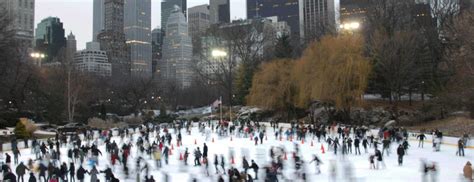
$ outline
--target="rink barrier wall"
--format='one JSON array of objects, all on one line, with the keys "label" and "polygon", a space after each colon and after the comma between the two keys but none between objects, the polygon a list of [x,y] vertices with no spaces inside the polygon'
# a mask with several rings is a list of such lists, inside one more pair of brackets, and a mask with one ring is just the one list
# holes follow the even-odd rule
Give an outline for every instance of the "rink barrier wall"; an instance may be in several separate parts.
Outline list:
[{"label": "rink barrier wall", "polygon": [[[445,145],[457,147],[457,143],[459,139],[458,137],[453,137],[445,136],[444,138],[443,136],[442,144]],[[3,143],[0,151],[11,151],[11,144],[9,143]],[[419,141],[415,138],[417,137],[419,133],[413,132],[409,132],[409,140],[412,141]],[[465,149],[474,149],[474,139],[471,139],[466,146]],[[25,148],[24,141],[22,140],[18,140],[17,145],[19,149],[21,149]],[[427,137],[424,142],[427,143],[432,143],[432,135],[426,134],[424,135]],[[279,123],[279,126],[285,128],[289,128],[292,126],[288,123]],[[376,138],[377,136],[378,130],[372,130],[370,131]],[[270,127],[270,123],[266,122],[260,122],[263,124],[268,127]],[[118,135],[118,131],[112,131],[113,135]],[[28,142],[28,146],[31,146],[32,141],[30,139]],[[46,139],[40,139],[37,141],[41,141],[46,142]],[[50,137],[53,138],[55,137]]]},{"label": "rink barrier wall", "polygon": [[[1,150],[2,152],[5,151],[10,151],[12,150],[11,145],[11,143],[3,143],[2,146]],[[25,147],[25,145],[24,140],[17,140],[17,145],[19,149],[24,149]],[[28,140],[28,145],[31,150],[31,148],[32,140]],[[45,142],[48,140],[44,139],[39,139],[37,141],[41,142]]]},{"label": "rink barrier wall", "polygon": [[[459,138],[453,137],[447,137],[443,136],[442,140],[442,144],[445,145],[453,146],[457,147],[458,146],[458,142]],[[412,141],[418,141],[418,139],[416,137],[421,133],[410,133],[409,140]],[[464,147],[467,149],[474,149],[474,142],[471,138],[471,140],[469,140],[467,145]],[[432,135],[428,135],[426,134],[424,135],[428,138],[423,142],[428,143],[432,143],[433,139]]]},{"label": "rink barrier wall", "polygon": [[[444,136],[442,140],[442,144],[444,145],[453,146],[457,147],[458,145],[457,144],[459,139],[458,137],[454,137]],[[417,136],[421,133],[413,132],[409,132],[409,140],[412,141],[417,141],[416,136]],[[465,147],[465,149],[474,149],[474,139],[471,139]],[[432,143],[432,135],[428,134],[425,134],[426,138],[427,137],[424,142],[427,143]],[[279,126],[285,128],[290,128],[291,126],[291,124],[287,123],[279,123]],[[376,137],[378,136],[378,130],[373,129],[369,131]],[[262,123],[269,127],[271,123],[267,122],[260,122]]]}]

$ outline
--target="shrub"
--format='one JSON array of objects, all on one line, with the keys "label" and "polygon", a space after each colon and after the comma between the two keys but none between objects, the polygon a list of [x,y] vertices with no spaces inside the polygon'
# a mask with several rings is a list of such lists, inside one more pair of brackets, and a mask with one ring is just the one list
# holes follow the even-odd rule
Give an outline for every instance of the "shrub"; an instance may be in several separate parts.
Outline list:
[{"label": "shrub", "polygon": [[18,121],[14,130],[15,135],[18,139],[22,139],[29,138],[31,135],[27,132],[26,127],[21,121]]},{"label": "shrub", "polygon": [[118,122],[120,123],[113,122],[113,120],[103,120],[99,118],[95,117],[94,118],[90,118],[88,121],[88,126],[93,127],[91,128],[103,129],[118,128],[122,128],[127,126],[127,124],[123,122]]}]

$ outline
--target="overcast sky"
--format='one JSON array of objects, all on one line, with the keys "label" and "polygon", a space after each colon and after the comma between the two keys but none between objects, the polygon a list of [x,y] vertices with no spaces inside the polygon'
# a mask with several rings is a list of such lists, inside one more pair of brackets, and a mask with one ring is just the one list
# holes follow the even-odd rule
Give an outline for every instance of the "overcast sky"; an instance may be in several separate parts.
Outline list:
[{"label": "overcast sky", "polygon": [[[35,26],[43,19],[50,16],[59,17],[63,23],[67,35],[72,31],[76,37],[78,50],[85,48],[85,43],[92,40],[92,26],[93,4],[93,0],[36,0],[35,19]],[[231,19],[246,18],[246,0],[230,0],[231,4]],[[152,28],[159,26],[161,22],[161,0],[152,0]],[[210,0],[188,0],[188,8],[198,5],[204,4],[208,4]]]}]

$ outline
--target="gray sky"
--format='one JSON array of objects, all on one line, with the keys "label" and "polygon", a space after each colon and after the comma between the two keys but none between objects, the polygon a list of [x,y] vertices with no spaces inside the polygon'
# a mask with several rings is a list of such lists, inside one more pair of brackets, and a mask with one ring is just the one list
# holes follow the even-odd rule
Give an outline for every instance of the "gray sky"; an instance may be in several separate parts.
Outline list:
[{"label": "gray sky", "polygon": [[[85,48],[85,43],[92,40],[92,28],[93,0],[36,0],[35,19],[35,26],[43,19],[50,16],[55,16],[60,18],[68,35],[71,30],[76,37],[78,50]],[[231,4],[231,19],[246,18],[246,0],[230,0]],[[162,0],[152,0],[152,28],[159,26],[161,21],[160,19],[161,3]],[[188,0],[188,8],[198,5],[204,4],[208,4],[210,0]]]}]

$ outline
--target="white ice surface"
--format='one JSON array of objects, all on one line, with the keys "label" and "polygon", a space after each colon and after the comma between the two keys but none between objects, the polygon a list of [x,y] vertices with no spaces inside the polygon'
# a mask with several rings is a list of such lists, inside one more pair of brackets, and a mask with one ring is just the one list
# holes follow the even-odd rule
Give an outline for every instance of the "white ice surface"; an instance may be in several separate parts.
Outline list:
[{"label": "white ice surface", "polygon": [[[422,181],[421,164],[420,160],[425,158],[428,162],[433,161],[437,163],[438,171],[436,177],[439,182],[450,182],[461,181],[462,169],[467,161],[474,162],[474,149],[465,149],[466,157],[456,157],[457,146],[443,145],[440,152],[433,152],[431,143],[425,142],[424,148],[418,148],[416,141],[411,140],[408,154],[404,158],[404,165],[398,167],[396,151],[397,143],[392,144],[390,157],[384,156],[386,168],[378,170],[369,169],[369,154],[373,152],[372,147],[366,154],[361,144],[362,155],[358,156],[353,154],[347,155],[345,161],[341,157],[339,151],[336,157],[332,151],[327,151],[327,144],[323,143],[326,153],[321,153],[321,144],[310,138],[303,144],[298,140],[305,164],[308,181],[331,181],[329,174],[330,160],[337,160],[337,181],[351,181],[345,178],[345,165],[349,163],[353,166],[353,181],[365,181],[369,182],[392,181],[417,182]],[[264,177],[264,167],[267,163],[260,162],[269,160],[269,147],[274,146],[283,146],[290,152],[294,151],[294,142],[274,140],[273,129],[268,128],[268,140],[264,140],[263,145],[255,146],[253,141],[248,138],[238,138],[234,136],[232,142],[228,137],[220,138],[215,133],[211,134],[209,141],[205,141],[205,136],[198,132],[197,128],[193,128],[192,135],[182,131],[184,146],[176,147],[176,135],[173,136],[174,149],[169,161],[169,165],[164,165],[164,159],[162,169],[156,169],[154,161],[144,154],[138,154],[135,147],[132,148],[131,155],[128,161],[130,172],[129,178],[126,179],[122,171],[123,167],[116,164],[113,174],[121,181],[136,181],[135,159],[139,155],[146,158],[151,168],[150,173],[156,181],[164,181],[164,173],[168,173],[170,181],[183,182],[196,178],[200,181],[217,181],[213,163],[215,154],[224,154],[226,161],[226,170],[230,166],[229,149],[233,148],[235,152],[235,167],[242,171],[241,163],[242,159],[242,153],[248,153],[247,161],[255,160],[260,167],[259,174],[260,182]],[[187,147],[190,153],[188,164],[193,164],[194,157],[193,151],[196,147],[203,148],[203,142],[207,143],[209,150],[208,156],[210,164],[209,168],[211,176],[207,177],[204,172],[204,168],[191,166],[185,167],[179,159],[179,154]],[[292,155],[288,152],[288,158],[285,162],[284,176],[291,181],[298,181],[294,175]],[[105,145],[99,141],[99,148],[104,155],[99,157],[99,163],[98,170],[103,170],[110,164],[108,155],[105,151]],[[321,174],[316,174],[314,163],[308,164],[314,153],[322,159]],[[26,164],[29,158],[35,158],[30,149],[22,149],[20,160]],[[67,147],[61,147],[61,162],[67,162]],[[118,137],[114,137],[120,149],[122,143]],[[103,172],[99,176],[100,181],[105,181],[105,176]],[[86,162],[82,165],[88,170],[92,168]],[[90,181],[87,173],[85,181]],[[229,177],[223,176],[226,182]],[[253,171],[249,170],[251,175],[254,175]],[[26,181],[29,175],[24,175]],[[196,139],[198,145],[193,144]],[[211,142],[213,137],[216,142]],[[312,141],[315,146],[310,146]],[[16,167],[12,166],[13,172]],[[13,162],[13,155],[9,152],[12,157]]]}]

